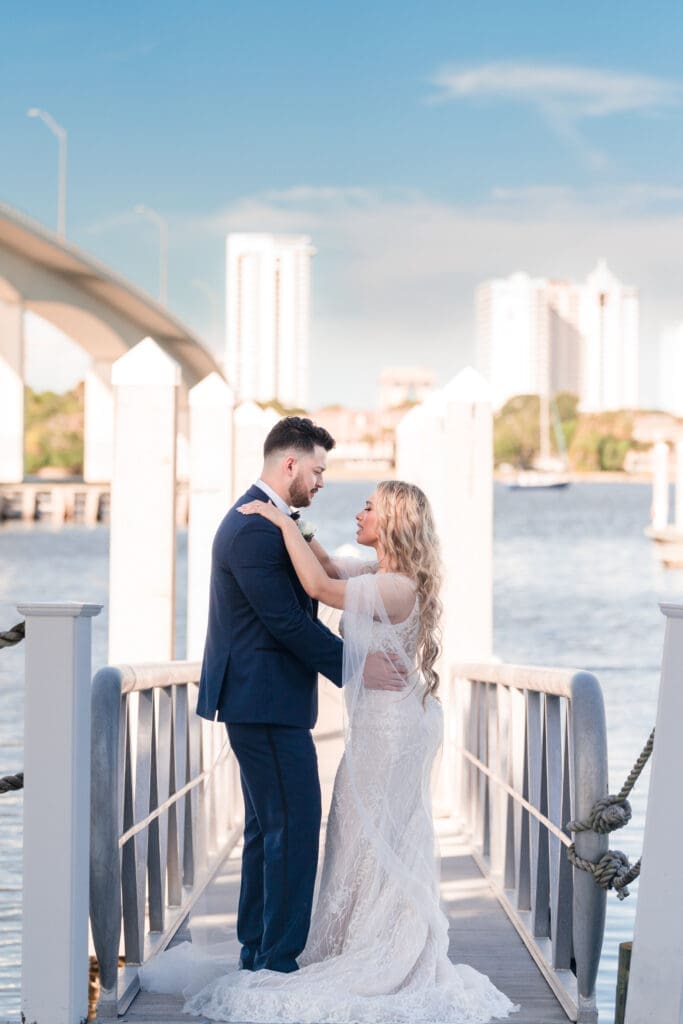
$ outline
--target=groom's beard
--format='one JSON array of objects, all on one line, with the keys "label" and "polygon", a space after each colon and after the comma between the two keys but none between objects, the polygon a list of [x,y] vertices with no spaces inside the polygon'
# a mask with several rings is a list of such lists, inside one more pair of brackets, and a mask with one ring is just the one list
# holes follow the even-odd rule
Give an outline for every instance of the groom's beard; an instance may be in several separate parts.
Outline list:
[{"label": "groom's beard", "polygon": [[313,488],[313,494],[305,485],[300,476],[298,476],[291,482],[289,493],[289,503],[291,507],[298,508],[307,507],[311,504],[313,495],[318,490]]}]

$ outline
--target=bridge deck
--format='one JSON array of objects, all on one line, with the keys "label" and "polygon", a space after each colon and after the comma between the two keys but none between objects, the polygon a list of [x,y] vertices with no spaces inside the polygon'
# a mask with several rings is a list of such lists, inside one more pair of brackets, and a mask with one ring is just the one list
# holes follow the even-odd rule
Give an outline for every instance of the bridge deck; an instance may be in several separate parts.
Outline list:
[{"label": "bridge deck", "polygon": [[[450,924],[450,957],[455,962],[464,962],[483,972],[521,1008],[510,1018],[511,1024],[567,1024],[567,1017],[470,854],[466,843],[451,824],[441,823],[439,828],[441,853],[442,902]],[[209,927],[213,923],[233,934],[239,884],[240,852],[237,848],[227,861],[206,897],[202,915],[206,914]],[[166,1024],[185,1024],[198,1019],[182,1014],[182,998],[150,993],[139,993],[123,1018],[127,1024],[162,1022]],[[321,729],[317,741],[323,790],[328,799],[341,747],[341,734],[331,725],[339,721],[338,712],[328,694],[321,706]]]}]

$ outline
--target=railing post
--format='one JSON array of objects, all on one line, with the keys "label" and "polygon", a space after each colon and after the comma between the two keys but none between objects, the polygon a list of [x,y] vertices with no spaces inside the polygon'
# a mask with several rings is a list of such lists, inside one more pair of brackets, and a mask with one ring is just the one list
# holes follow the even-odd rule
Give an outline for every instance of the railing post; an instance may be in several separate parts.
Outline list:
[{"label": "railing post", "polygon": [[17,609],[26,618],[24,835],[23,840],[23,932],[22,1019],[33,1024],[77,1024],[87,1018],[88,990],[88,867],[89,845],[91,618],[99,613],[102,606],[70,602],[62,604],[21,604]]},{"label": "railing post", "polygon": [[100,995],[98,1003],[98,1017],[117,1019],[117,999],[118,957],[121,927],[121,861],[118,840],[121,829],[120,810],[122,781],[117,767],[121,764],[121,671],[114,667],[104,667],[97,672],[92,682],[91,799],[90,887],[90,912],[93,941],[98,962],[100,979]]},{"label": "railing post", "polygon": [[[574,819],[586,819],[595,801],[607,795],[608,785],[606,730],[604,703],[599,683],[593,675],[581,671],[573,677],[571,684],[572,695],[570,704],[573,771],[573,802],[572,815]],[[606,906],[606,892],[597,885],[592,874],[576,869],[574,875],[573,920],[573,939],[578,995],[578,1022],[597,1022],[595,988],[603,937]],[[608,851],[608,836],[586,831],[575,834],[576,853],[581,857],[596,862]]]},{"label": "railing post", "polygon": [[656,728],[645,823],[642,861],[626,1007],[626,1024],[648,1024],[652,1020],[680,1022],[683,1009],[683,961],[680,955],[681,920],[683,905],[678,854],[683,845],[683,820],[679,812],[681,771],[683,766],[680,727],[683,716],[683,689],[681,674],[683,662],[683,604],[661,604],[661,610],[667,619],[656,722]]}]

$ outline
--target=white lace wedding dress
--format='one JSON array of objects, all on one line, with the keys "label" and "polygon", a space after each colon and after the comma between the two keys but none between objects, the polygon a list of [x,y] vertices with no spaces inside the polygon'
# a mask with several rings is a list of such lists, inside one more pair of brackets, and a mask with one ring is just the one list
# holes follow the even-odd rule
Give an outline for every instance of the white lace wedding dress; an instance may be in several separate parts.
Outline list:
[{"label": "white lace wedding dress", "polygon": [[[247,972],[213,967],[214,977],[198,991],[191,985],[184,1011],[213,1020],[267,1024],[477,1024],[508,1015],[515,1007],[487,978],[465,964],[453,965],[448,958],[448,924],[440,906],[430,795],[431,769],[442,739],[442,707],[418,682],[401,691],[369,689],[362,676],[367,652],[381,650],[405,660],[407,669],[414,671],[419,609],[412,582],[401,576],[360,575],[348,584],[343,623],[345,650],[346,748],[335,779],[322,872],[307,945],[299,960],[300,970],[286,975],[269,971]],[[180,945],[142,968],[143,987],[159,991],[177,991],[182,958],[194,955]]]}]

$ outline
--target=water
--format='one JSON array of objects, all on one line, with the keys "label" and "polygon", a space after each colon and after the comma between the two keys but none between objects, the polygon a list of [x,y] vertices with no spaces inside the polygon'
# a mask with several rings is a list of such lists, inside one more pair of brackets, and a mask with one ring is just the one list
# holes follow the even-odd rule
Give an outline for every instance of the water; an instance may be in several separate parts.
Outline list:
[{"label": "water", "polygon": [[[595,672],[603,685],[607,714],[611,792],[618,791],[653,726],[664,628],[658,600],[683,600],[683,572],[662,569],[642,529],[649,519],[650,488],[644,484],[576,484],[567,491],[512,492],[495,487],[495,646],[497,655],[509,662],[579,667]],[[108,531],[104,528],[31,526],[7,523],[0,528],[0,628],[7,628],[20,619],[15,604],[31,600],[82,600],[106,604],[108,573]],[[22,796],[0,796],[2,822],[0,890],[0,1019],[19,1020]],[[21,769],[23,760],[22,647],[0,651],[0,776]],[[373,487],[366,482],[330,483],[317,497],[309,518],[319,524],[318,538],[331,550],[354,537],[353,516]],[[631,897],[622,903],[609,894],[606,937],[597,985],[602,1024],[612,1022],[618,943],[632,937],[638,885],[634,884]],[[648,778],[646,770],[632,797],[634,821],[610,843],[634,859],[640,854]],[[178,602],[176,656],[184,656],[186,533],[178,537]],[[106,609],[93,623],[93,666],[106,663]]]}]

